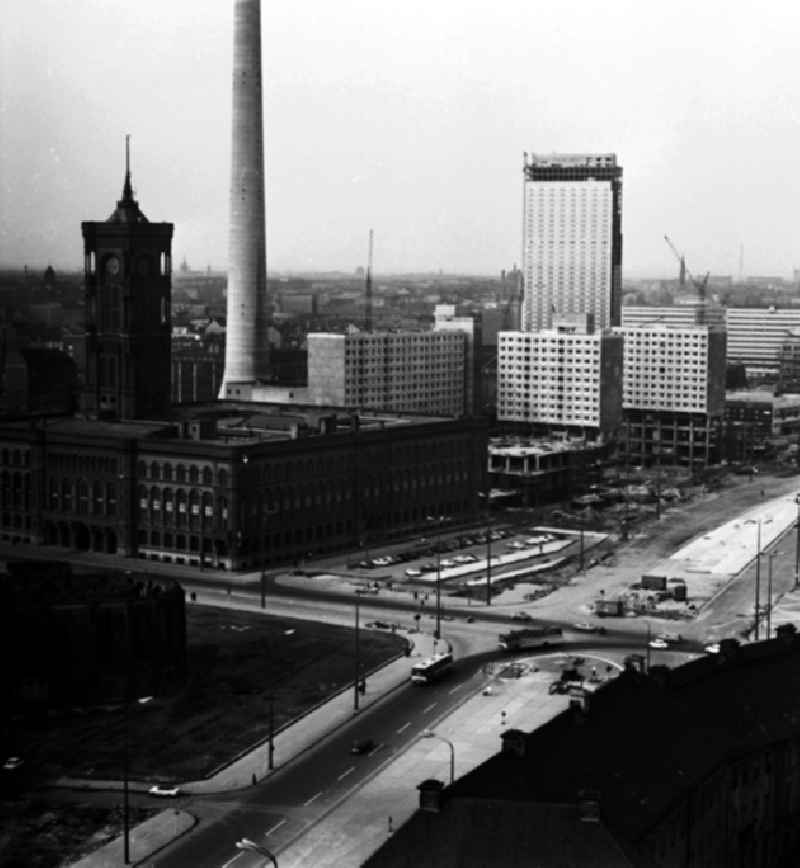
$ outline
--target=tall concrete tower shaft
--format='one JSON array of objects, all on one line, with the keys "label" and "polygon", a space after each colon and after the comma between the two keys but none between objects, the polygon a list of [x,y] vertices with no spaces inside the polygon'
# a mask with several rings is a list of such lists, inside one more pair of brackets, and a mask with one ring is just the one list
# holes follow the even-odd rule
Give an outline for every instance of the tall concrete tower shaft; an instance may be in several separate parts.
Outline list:
[{"label": "tall concrete tower shaft", "polygon": [[262,101],[260,0],[234,0],[232,148],[227,304],[226,359],[220,398],[228,396],[228,387],[235,382],[252,382],[267,377],[269,360],[267,321],[264,155]]}]

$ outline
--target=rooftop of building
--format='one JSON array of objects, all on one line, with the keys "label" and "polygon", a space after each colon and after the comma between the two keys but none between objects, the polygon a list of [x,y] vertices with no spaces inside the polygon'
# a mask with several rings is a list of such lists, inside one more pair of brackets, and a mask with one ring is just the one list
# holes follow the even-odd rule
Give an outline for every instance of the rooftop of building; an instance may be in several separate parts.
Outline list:
[{"label": "rooftop of building", "polygon": [[800,639],[791,627],[783,627],[781,638],[745,645],[726,639],[719,655],[706,655],[673,670],[660,666],[652,666],[649,676],[629,670],[588,698],[586,709],[569,708],[532,733],[519,733],[515,750],[504,749],[447,788],[448,797],[556,804],[576,804],[580,793],[596,793],[601,820],[622,840],[634,841],[660,820],[688,789],[726,762],[742,758],[767,745],[796,737],[800,714]]},{"label": "rooftop of building", "polygon": [[7,602],[11,602],[12,608],[68,605],[141,599],[166,593],[183,592],[180,585],[170,578],[135,575],[130,571],[124,574],[109,572],[96,573],[86,572],[74,576],[70,564],[47,561],[26,561],[7,561],[6,572],[0,572],[0,587]]},{"label": "rooftop of building", "polygon": [[[375,852],[365,865],[476,865],[501,864],[515,868],[535,864],[544,868],[572,865],[604,867],[642,864],[639,845],[650,830],[659,827],[697,788],[702,810],[708,783],[714,796],[745,782],[748,795],[755,795],[754,764],[763,767],[763,749],[795,741],[800,715],[800,639],[791,625],[784,625],[776,639],[747,645],[725,639],[718,655],[705,655],[676,669],[653,665],[648,675],[631,668],[534,731],[503,730],[500,751],[448,787],[433,779],[419,783],[422,807]],[[727,779],[711,783],[709,776],[724,768]]]},{"label": "rooftop of building", "polygon": [[173,406],[169,418],[162,420],[133,420],[111,421],[71,417],[54,417],[34,419],[0,420],[5,435],[13,437],[16,430],[21,439],[34,427],[48,435],[82,439],[87,438],[171,440],[176,438],[214,445],[251,445],[325,435],[350,433],[356,426],[362,432],[404,428],[420,424],[452,422],[452,417],[397,413],[304,405],[234,401],[213,401],[213,402]]},{"label": "rooftop of building", "polygon": [[796,406],[800,401],[800,394],[794,393],[785,393],[777,395],[770,389],[755,389],[753,390],[743,390],[727,391],[725,396],[726,402],[738,402],[758,404],[770,404],[776,407],[787,406]]},{"label": "rooftop of building", "polygon": [[512,437],[496,437],[489,440],[489,453],[494,456],[505,455],[513,457],[523,457],[527,456],[569,452],[581,452],[589,448],[593,449],[597,447],[583,438],[560,439],[554,438]]},{"label": "rooftop of building", "polygon": [[574,168],[617,167],[617,157],[615,153],[554,153],[526,153],[524,157],[525,167],[548,168]]}]

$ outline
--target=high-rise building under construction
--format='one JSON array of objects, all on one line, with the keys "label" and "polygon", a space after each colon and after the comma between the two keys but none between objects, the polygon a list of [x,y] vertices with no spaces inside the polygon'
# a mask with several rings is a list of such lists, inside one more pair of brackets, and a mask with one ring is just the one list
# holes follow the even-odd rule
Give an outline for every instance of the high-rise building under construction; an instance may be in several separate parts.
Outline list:
[{"label": "high-rise building under construction", "polygon": [[524,296],[521,327],[525,332],[551,328],[554,314],[593,313],[595,328],[620,325],[622,238],[621,218],[622,204],[622,171],[615,154],[524,154],[523,251]]}]

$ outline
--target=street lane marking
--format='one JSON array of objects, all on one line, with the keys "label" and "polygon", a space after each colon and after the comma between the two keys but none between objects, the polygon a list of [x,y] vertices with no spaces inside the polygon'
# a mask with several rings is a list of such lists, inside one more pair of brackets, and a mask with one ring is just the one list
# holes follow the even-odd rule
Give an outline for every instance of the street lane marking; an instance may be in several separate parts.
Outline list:
[{"label": "street lane marking", "polygon": [[314,802],[322,793],[322,791],[318,792],[303,803],[303,806],[308,806]]},{"label": "street lane marking", "polygon": [[370,757],[383,747],[383,743],[378,743],[366,756]]},{"label": "street lane marking", "polygon": [[340,781],[342,780],[354,771],[355,767],[356,766],[351,766],[351,767],[341,774],[341,775],[336,779]]},{"label": "street lane marking", "polygon": [[228,868],[240,857],[244,854],[244,851],[240,851],[232,858],[223,864],[222,868]]},{"label": "street lane marking", "polygon": [[411,724],[412,723],[408,722],[401,727],[397,730],[397,734],[402,734]]},{"label": "street lane marking", "polygon": [[464,685],[459,684],[454,687],[450,690],[447,692],[451,695],[462,687]]},{"label": "street lane marking", "polygon": [[423,714],[428,712],[435,707],[437,703],[435,702],[433,703],[432,703],[423,710]]},{"label": "street lane marking", "polygon": [[265,836],[269,836],[279,828],[286,823],[286,817],[265,832]]}]

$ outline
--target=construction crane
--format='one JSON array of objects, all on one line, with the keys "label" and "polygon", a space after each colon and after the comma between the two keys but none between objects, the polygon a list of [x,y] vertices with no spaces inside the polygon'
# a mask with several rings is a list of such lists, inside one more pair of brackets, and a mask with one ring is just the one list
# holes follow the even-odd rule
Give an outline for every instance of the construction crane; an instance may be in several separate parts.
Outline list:
[{"label": "construction crane", "polygon": [[372,282],[373,252],[373,229],[369,229],[368,261],[365,283],[365,332],[372,332],[373,324]]},{"label": "construction crane", "polygon": [[703,303],[698,314],[698,324],[703,324],[705,320],[704,304],[706,299],[706,290],[711,271],[707,271],[704,277],[700,279],[694,277],[690,270],[686,267],[685,256],[679,252],[669,237],[665,234],[664,239],[680,263],[680,284],[685,286],[685,275],[688,275],[696,290],[699,298]]}]

